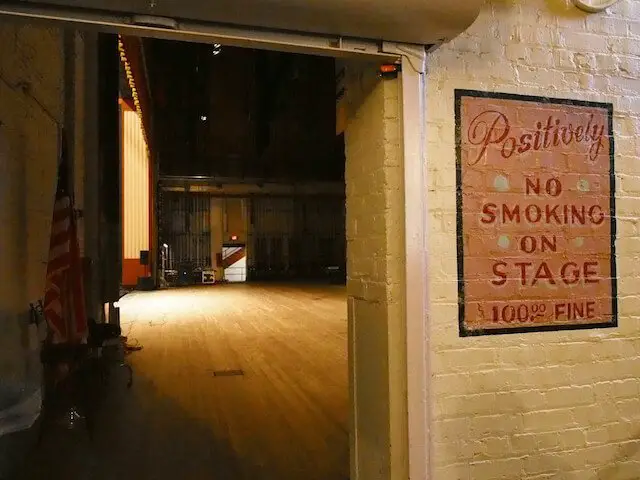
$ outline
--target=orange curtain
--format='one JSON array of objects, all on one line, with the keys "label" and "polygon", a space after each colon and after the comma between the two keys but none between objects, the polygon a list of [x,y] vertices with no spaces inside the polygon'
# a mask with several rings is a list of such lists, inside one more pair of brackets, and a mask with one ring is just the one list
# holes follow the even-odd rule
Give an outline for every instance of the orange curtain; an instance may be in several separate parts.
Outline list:
[{"label": "orange curtain", "polygon": [[149,150],[152,150],[152,140],[151,123],[152,111],[151,98],[148,86],[147,74],[145,66],[142,39],[138,37],[125,36],[121,36],[121,40],[124,48],[127,59],[131,69],[131,73],[134,81],[142,114],[142,120],[144,128],[147,133],[147,141]]}]

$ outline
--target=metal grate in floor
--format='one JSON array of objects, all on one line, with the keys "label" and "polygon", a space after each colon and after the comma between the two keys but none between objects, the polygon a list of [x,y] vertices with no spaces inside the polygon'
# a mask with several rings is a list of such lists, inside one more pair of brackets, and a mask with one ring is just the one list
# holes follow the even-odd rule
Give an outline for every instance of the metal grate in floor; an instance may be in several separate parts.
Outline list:
[{"label": "metal grate in floor", "polygon": [[229,369],[225,370],[214,370],[210,371],[212,376],[215,377],[219,377],[240,376],[244,376],[244,371],[240,369]]}]

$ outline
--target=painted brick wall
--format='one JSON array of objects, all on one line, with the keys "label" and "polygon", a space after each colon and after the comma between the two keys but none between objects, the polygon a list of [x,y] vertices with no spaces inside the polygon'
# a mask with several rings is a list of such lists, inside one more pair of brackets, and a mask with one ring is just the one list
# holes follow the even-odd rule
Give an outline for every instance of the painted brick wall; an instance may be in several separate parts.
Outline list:
[{"label": "painted brick wall", "polygon": [[399,81],[378,81],[374,70],[355,65],[346,68],[349,117],[346,130],[346,211],[348,298],[349,325],[352,330],[354,342],[349,351],[349,362],[355,362],[356,378],[352,378],[356,411],[352,414],[358,428],[357,450],[352,448],[358,475],[352,478],[375,479],[407,478],[406,443],[406,373],[403,369],[406,347],[404,316],[403,256],[404,246],[402,210],[395,207],[403,203],[403,176],[398,107]]},{"label": "painted brick wall", "polygon": [[[429,55],[427,110],[428,119],[430,308],[432,335],[434,478],[439,480],[639,478],[640,474],[640,278],[640,234],[638,223],[640,208],[640,0],[623,0],[604,14],[586,15],[564,0],[490,2],[470,30]],[[606,102],[614,104],[618,227],[617,251],[619,327],[615,329],[570,331],[459,338],[457,310],[454,112],[454,88],[473,89]]]},{"label": "painted brick wall", "polygon": [[56,176],[57,146],[57,124],[62,118],[62,39],[60,30],[36,28],[28,25],[0,22],[0,117],[3,148],[0,159],[0,379],[20,378],[24,371],[24,327],[29,303],[43,296],[52,207]]}]

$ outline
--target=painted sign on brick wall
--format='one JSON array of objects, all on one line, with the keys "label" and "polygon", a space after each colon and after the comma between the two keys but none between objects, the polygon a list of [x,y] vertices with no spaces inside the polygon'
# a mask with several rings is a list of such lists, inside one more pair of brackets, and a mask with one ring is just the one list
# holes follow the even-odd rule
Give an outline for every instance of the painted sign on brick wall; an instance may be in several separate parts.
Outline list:
[{"label": "painted sign on brick wall", "polygon": [[457,208],[458,271],[460,332],[462,336],[499,333],[617,326],[616,309],[614,167],[612,124],[612,106],[608,104],[461,90],[456,90]]}]

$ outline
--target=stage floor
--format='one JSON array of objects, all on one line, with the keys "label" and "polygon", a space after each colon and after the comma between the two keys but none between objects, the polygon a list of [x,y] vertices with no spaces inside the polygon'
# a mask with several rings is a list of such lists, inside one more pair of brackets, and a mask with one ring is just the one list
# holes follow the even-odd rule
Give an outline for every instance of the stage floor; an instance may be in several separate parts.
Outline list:
[{"label": "stage floor", "polygon": [[70,480],[134,479],[235,480],[338,480],[349,478],[346,290],[344,286],[310,285],[229,284],[129,294],[120,301],[122,329],[132,343],[139,342],[144,348],[129,357],[134,369],[134,387],[127,392],[123,379],[115,378],[98,420],[96,438],[91,443],[82,429],[47,433],[40,449],[33,454],[22,479],[64,478]]}]

